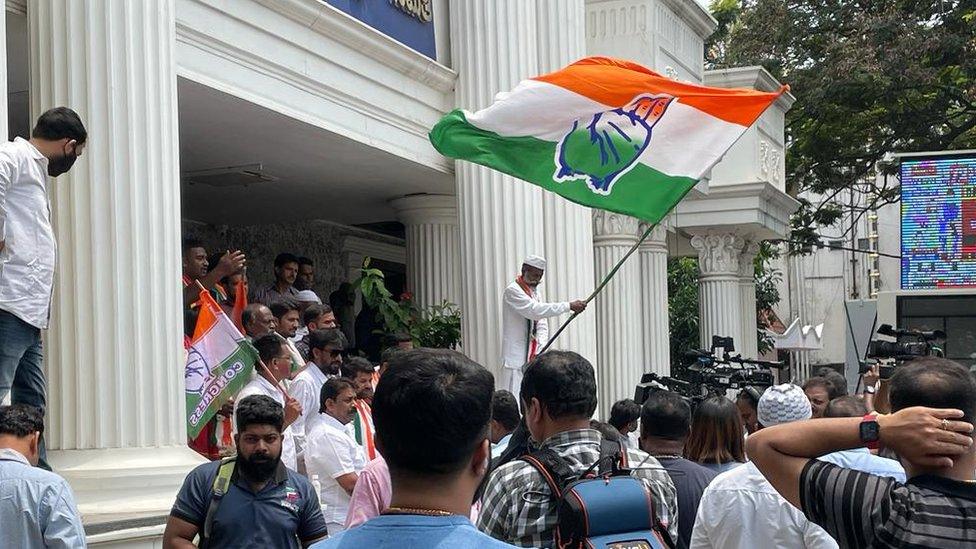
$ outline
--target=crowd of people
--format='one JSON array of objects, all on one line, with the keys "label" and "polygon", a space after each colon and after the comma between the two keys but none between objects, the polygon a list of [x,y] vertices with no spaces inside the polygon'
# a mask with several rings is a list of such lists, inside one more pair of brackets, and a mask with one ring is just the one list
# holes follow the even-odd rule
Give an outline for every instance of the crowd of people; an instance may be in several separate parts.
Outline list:
[{"label": "crowd of people", "polygon": [[[643,402],[598,403],[595,366],[572,351],[545,351],[549,317],[586,310],[586,301],[543,303],[537,290],[547,265],[542,257],[528,256],[518,277],[504,291],[502,379],[457,351],[414,347],[409,336],[390,336],[381,351],[362,341],[350,311],[350,287],[339,288],[330,306],[313,292],[314,262],[285,252],[274,259],[274,284],[248,292],[245,253],[236,250],[210,257],[202,243],[190,239],[183,245],[183,284],[187,343],[192,336],[202,290],[210,293],[256,351],[261,367],[190,446],[211,459],[188,474],[172,507],[164,532],[163,547],[387,548],[562,547],[803,548],[976,546],[976,450],[972,436],[976,414],[976,379],[967,368],[944,358],[923,357],[900,364],[889,379],[881,380],[876,368],[862,377],[864,392],[850,395],[845,377],[828,367],[800,384],[787,383],[692,399],[664,390],[652,391]],[[0,250],[0,400],[10,391],[13,404],[0,407],[0,546],[85,547],[85,535],[69,484],[45,467],[43,378],[39,332],[47,325],[54,254],[50,219],[29,217],[26,207],[45,199],[44,178],[65,173],[83,150],[87,135],[75,112],[61,108],[42,114],[30,140],[18,140],[0,147],[0,189],[8,199],[1,219],[11,243],[29,227],[43,246]],[[38,267],[40,292],[21,292],[6,275],[28,264]],[[602,403],[610,412],[606,422],[593,418]]]}]

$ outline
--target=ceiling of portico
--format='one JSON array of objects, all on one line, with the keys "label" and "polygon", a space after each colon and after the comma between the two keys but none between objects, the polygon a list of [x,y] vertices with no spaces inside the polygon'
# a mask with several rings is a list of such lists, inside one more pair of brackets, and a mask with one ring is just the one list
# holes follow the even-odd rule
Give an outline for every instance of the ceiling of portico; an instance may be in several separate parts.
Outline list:
[{"label": "ceiling of portico", "polygon": [[261,163],[264,172],[278,180],[246,186],[219,187],[183,183],[183,218],[216,224],[250,224],[307,219],[325,219],[346,224],[359,224],[389,221],[396,218],[387,201],[413,192],[454,194],[454,181],[452,176],[333,133],[181,77],[178,81],[181,173]]}]

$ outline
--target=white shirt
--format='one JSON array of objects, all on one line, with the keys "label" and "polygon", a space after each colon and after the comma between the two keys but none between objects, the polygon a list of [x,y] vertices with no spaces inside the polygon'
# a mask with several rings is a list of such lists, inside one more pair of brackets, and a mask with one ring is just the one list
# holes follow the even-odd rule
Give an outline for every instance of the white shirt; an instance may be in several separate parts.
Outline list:
[{"label": "white shirt", "polygon": [[690,549],[709,548],[733,549],[744,548],[772,548],[783,549],[799,548],[836,549],[839,545],[826,531],[806,519],[803,513],[782,497],[762,475],[756,467],[750,462],[719,475],[707,487],[700,502],[690,545]]},{"label": "white shirt", "polygon": [[328,414],[320,414],[316,417],[308,421],[307,445],[304,458],[309,479],[316,474],[321,484],[322,501],[326,506],[324,516],[326,523],[345,524],[350,502],[350,496],[335,479],[349,473],[359,474],[366,466],[367,460],[361,447],[348,432],[347,427]]},{"label": "white shirt", "polygon": [[31,325],[41,329],[47,329],[57,251],[46,188],[48,160],[27,140],[17,137],[14,141],[0,144],[0,237],[5,243],[0,255],[0,309],[9,312]]},{"label": "white shirt", "polygon": [[[234,432],[237,433],[237,424],[236,417],[237,407],[242,399],[248,396],[257,395],[264,395],[273,399],[284,407],[285,399],[280,389],[261,375],[255,375],[254,379],[244,386],[235,398],[233,425]],[[281,459],[285,466],[297,472],[297,452],[292,428],[294,424],[285,428],[283,434]]]},{"label": "white shirt", "polygon": [[319,411],[319,400],[321,389],[328,378],[316,364],[310,362],[307,367],[294,378],[289,389],[289,394],[298,401],[302,408],[302,415],[291,425],[298,444],[298,453],[302,454],[308,429],[306,425],[308,418],[317,415]]},{"label": "white shirt", "polygon": [[537,322],[536,335],[539,351],[547,343],[549,334],[547,318],[564,314],[570,311],[570,302],[552,303],[541,302],[537,287],[534,297],[529,297],[514,280],[504,291],[503,304],[503,363],[506,368],[520,369],[525,363],[528,357],[529,335],[529,321]]}]

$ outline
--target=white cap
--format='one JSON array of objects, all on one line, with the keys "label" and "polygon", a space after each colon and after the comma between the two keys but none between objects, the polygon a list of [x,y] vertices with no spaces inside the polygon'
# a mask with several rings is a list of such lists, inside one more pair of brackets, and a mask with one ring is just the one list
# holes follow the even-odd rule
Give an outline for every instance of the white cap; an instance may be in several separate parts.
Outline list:
[{"label": "white cap", "polygon": [[545,258],[537,255],[529,255],[524,259],[523,264],[545,271],[547,263]]},{"label": "white cap", "polygon": [[764,391],[757,405],[757,418],[759,423],[765,427],[802,420],[811,419],[812,411],[810,403],[802,389],[796,385],[788,383],[769,387]]},{"label": "white cap", "polygon": [[322,303],[320,299],[314,291],[310,290],[302,290],[297,293],[296,297],[297,301],[302,302],[310,302],[320,304]]}]

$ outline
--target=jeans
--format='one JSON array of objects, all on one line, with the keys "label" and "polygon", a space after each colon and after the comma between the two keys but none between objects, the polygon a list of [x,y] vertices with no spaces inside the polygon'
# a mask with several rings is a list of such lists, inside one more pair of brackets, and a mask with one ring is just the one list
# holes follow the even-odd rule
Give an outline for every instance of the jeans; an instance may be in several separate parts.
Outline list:
[{"label": "jeans", "polygon": [[[7,311],[0,310],[0,402],[4,401],[8,393],[11,393],[11,404],[25,404],[37,407],[43,412],[46,407],[46,386],[43,368],[43,353],[40,333],[40,329],[25,322]],[[42,436],[39,447],[41,468],[50,469],[46,462],[46,449]]]}]

